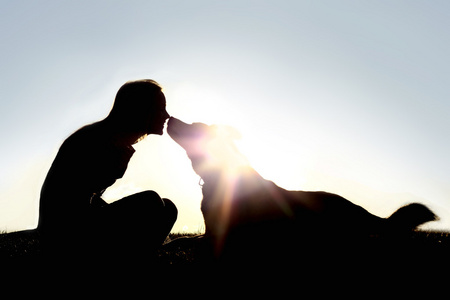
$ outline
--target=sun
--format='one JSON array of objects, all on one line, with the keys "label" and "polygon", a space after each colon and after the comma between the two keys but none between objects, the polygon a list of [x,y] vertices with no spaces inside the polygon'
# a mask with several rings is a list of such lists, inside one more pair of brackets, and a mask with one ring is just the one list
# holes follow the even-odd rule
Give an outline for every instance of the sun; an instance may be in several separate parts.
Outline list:
[{"label": "sun", "polygon": [[[302,145],[302,138],[298,136],[298,132],[295,120],[290,120],[285,117],[276,115],[268,108],[260,108],[254,111],[249,104],[249,95],[241,91],[237,93],[230,93],[229,88],[225,90],[218,87],[212,88],[213,84],[202,83],[201,85],[191,82],[184,82],[165,88],[169,114],[188,123],[200,122],[212,125],[216,124],[222,130],[233,132],[234,143],[241,154],[254,169],[268,179],[275,180],[285,187],[299,189],[305,185],[308,171],[314,162],[316,155],[306,143]],[[229,101],[234,97],[242,94],[242,103],[235,105],[236,101]],[[271,99],[258,98],[258,102],[266,102]],[[310,128],[307,134],[314,134]]]}]

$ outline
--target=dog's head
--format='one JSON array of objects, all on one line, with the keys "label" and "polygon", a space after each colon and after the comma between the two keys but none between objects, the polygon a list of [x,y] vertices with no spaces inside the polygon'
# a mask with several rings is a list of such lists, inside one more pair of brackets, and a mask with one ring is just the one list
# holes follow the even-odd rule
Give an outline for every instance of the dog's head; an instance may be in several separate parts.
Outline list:
[{"label": "dog's head", "polygon": [[240,137],[239,133],[234,129],[228,126],[208,125],[200,123],[187,124],[173,117],[169,119],[167,131],[171,138],[186,150],[188,157],[191,159],[194,171],[206,182],[212,179],[224,171],[234,169],[241,166],[247,166],[248,164],[246,159],[237,149],[233,141]]}]

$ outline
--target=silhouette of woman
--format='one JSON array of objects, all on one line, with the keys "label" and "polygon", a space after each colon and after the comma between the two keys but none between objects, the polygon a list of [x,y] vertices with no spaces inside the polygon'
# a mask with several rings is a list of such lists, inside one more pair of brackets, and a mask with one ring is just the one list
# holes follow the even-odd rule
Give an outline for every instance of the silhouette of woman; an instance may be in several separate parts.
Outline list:
[{"label": "silhouette of woman", "polygon": [[41,236],[43,251],[51,257],[72,255],[80,258],[88,256],[99,257],[110,254],[114,255],[145,256],[160,246],[170,231],[177,218],[177,209],[169,199],[161,199],[155,191],[146,191],[126,197],[110,204],[101,199],[102,193],[118,179],[122,177],[134,152],[132,145],[150,133],[162,135],[165,121],[169,118],[166,108],[165,97],[158,83],[152,80],[139,80],[125,83],[117,93],[112,110],[104,120],[83,127],[74,133],[64,141],[47,175],[41,191],[39,224],[38,229]]}]

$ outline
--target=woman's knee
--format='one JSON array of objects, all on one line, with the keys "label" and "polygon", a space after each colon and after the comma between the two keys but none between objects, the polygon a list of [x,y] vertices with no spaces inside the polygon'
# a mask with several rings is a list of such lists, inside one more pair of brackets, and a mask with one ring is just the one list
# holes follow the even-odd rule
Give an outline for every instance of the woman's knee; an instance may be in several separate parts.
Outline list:
[{"label": "woman's knee", "polygon": [[131,199],[134,201],[142,201],[157,200],[161,201],[161,197],[155,191],[147,190],[148,191],[143,191],[129,196],[123,199]]},{"label": "woman's knee", "polygon": [[166,213],[167,216],[175,221],[177,219],[178,211],[176,205],[169,199],[165,198],[163,199],[162,199],[164,203],[164,209]]},{"label": "woman's knee", "polygon": [[178,211],[174,203],[170,200],[165,198],[163,200],[155,191],[144,191],[127,197],[114,203],[116,205],[111,205],[111,210],[114,206],[116,212],[121,215],[129,211],[135,217],[142,216],[142,219],[158,222],[165,220],[164,223],[175,223],[177,217]]},{"label": "woman's knee", "polygon": [[120,201],[125,204],[138,208],[138,207],[143,209],[147,208],[152,209],[161,209],[164,207],[164,203],[160,196],[154,191],[144,191],[129,196],[124,198]]},{"label": "woman's knee", "polygon": [[165,198],[162,199],[155,191],[145,191],[129,196],[130,200],[132,200],[138,207],[142,207],[143,209],[147,208],[151,210],[159,210],[164,211],[166,215],[173,217],[176,219],[178,212],[176,205],[169,199]]}]

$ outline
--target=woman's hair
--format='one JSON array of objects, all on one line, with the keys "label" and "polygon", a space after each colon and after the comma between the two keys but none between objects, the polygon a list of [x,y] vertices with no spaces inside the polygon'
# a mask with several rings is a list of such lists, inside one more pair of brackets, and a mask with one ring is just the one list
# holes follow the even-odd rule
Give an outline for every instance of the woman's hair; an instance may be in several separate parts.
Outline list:
[{"label": "woman's hair", "polygon": [[118,91],[115,98],[114,104],[107,118],[116,122],[120,122],[122,127],[130,127],[141,119],[146,117],[151,109],[157,109],[160,101],[161,101],[159,96],[163,88],[155,81],[150,79],[141,79],[143,80],[138,80],[126,82]]},{"label": "woman's hair", "polygon": [[130,113],[138,112],[144,109],[150,109],[158,104],[156,102],[157,95],[161,92],[162,88],[156,81],[149,79],[141,79],[143,80],[130,81],[124,84],[118,91],[116,95],[113,107],[109,115],[127,115]]}]

